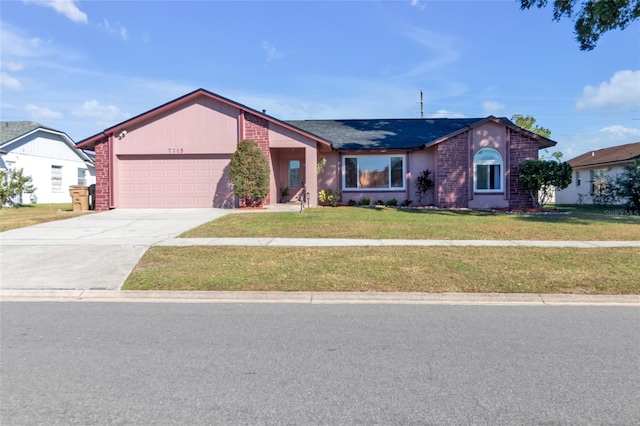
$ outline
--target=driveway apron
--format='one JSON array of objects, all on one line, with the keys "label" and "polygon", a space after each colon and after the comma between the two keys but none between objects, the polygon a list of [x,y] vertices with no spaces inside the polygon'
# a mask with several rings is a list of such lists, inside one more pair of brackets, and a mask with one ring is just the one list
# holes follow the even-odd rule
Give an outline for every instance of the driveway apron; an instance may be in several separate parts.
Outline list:
[{"label": "driveway apron", "polygon": [[187,230],[228,214],[231,210],[212,209],[147,209],[133,210],[119,209],[86,215],[65,220],[50,222],[0,233],[0,289],[99,289],[118,290],[149,246],[179,235]]}]

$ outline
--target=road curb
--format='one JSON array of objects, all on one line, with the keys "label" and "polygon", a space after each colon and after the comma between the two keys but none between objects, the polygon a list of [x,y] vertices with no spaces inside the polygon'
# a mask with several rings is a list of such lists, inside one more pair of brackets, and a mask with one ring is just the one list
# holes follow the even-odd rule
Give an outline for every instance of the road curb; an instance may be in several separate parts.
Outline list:
[{"label": "road curb", "polygon": [[201,303],[287,303],[310,304],[430,304],[453,305],[532,305],[547,306],[570,305],[595,306],[640,306],[640,295],[588,295],[566,294],[515,294],[493,293],[396,293],[374,292],[276,292],[244,291],[234,292],[220,291],[122,291],[100,290],[11,290],[0,290],[0,301],[8,301],[127,302]]}]

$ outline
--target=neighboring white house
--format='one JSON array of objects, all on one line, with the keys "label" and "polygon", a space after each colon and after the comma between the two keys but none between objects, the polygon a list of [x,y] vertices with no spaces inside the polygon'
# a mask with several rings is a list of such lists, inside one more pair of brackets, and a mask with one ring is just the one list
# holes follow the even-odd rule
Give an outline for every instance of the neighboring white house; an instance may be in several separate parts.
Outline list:
[{"label": "neighboring white house", "polygon": [[572,182],[566,189],[556,192],[556,204],[592,204],[598,193],[603,190],[607,182],[612,182],[625,166],[631,164],[636,160],[640,160],[640,142],[638,142],[587,152],[568,161],[573,170]]},{"label": "neighboring white house", "polygon": [[93,157],[81,150],[75,148],[75,143],[66,133],[46,127],[32,121],[1,121],[0,126],[0,169],[23,169],[24,174],[32,177],[33,184],[37,190],[32,194],[23,194],[21,204],[38,203],[64,203],[71,202],[69,191],[69,186],[78,184],[85,185],[95,184],[95,169]]}]

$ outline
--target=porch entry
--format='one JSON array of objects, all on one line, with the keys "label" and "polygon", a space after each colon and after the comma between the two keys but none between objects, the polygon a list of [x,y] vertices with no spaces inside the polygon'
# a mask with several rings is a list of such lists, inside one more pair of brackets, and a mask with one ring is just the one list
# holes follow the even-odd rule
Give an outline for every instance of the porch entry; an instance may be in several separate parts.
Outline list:
[{"label": "porch entry", "polygon": [[302,193],[305,184],[304,180],[305,176],[305,156],[304,149],[278,149],[275,160],[274,175],[279,193],[278,202],[283,203],[298,202],[299,197]]}]

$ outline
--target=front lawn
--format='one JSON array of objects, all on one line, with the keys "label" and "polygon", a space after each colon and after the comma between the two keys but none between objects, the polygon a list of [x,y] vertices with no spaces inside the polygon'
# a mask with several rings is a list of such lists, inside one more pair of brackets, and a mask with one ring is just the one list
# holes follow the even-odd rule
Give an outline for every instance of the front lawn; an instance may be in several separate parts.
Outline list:
[{"label": "front lawn", "polygon": [[568,215],[542,215],[510,214],[465,210],[432,210],[344,207],[307,209],[303,212],[236,214],[228,215],[184,233],[181,237],[191,238],[240,237],[327,238],[384,239],[519,240],[640,240],[640,216],[627,215],[621,208],[605,208],[598,206],[560,206],[572,213]]},{"label": "front lawn", "polygon": [[69,218],[88,213],[86,212],[73,212],[72,203],[65,203],[61,204],[46,204],[28,205],[10,208],[0,208],[0,232],[6,231],[12,229],[24,227],[46,222]]},{"label": "front lawn", "polygon": [[406,292],[543,293],[617,294],[640,294],[640,248],[596,248],[590,249],[514,247],[341,247],[319,248],[241,247],[197,247],[151,247],[124,284],[124,290],[286,291],[356,291]]}]

